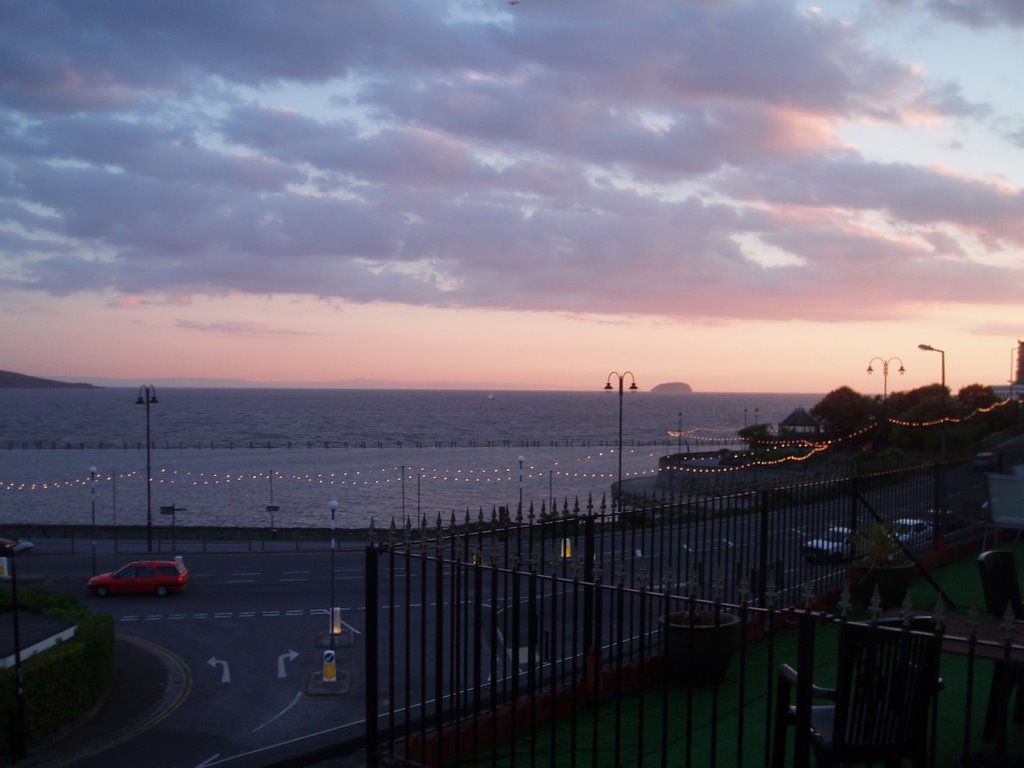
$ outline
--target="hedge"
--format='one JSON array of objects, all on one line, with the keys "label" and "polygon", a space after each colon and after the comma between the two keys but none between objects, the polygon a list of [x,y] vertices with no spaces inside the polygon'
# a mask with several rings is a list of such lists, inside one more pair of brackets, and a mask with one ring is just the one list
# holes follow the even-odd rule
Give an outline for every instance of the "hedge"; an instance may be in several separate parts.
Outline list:
[{"label": "hedge", "polygon": [[[62,730],[90,711],[108,690],[113,676],[115,647],[113,618],[109,616],[94,615],[73,597],[34,590],[18,591],[19,610],[67,620],[78,625],[74,637],[42,653],[23,660],[21,665],[24,684],[26,747],[31,746]],[[16,674],[13,667],[0,670],[0,723],[7,727],[0,727],[0,753],[9,753],[12,745],[11,736],[17,726]],[[11,592],[9,587],[0,587],[0,610],[11,611]]]}]

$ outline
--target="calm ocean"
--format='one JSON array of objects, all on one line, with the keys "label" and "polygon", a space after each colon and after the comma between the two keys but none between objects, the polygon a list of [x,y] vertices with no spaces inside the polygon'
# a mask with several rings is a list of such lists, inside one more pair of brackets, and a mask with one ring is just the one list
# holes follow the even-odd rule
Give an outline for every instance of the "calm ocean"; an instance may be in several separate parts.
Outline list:
[{"label": "calm ocean", "polygon": [[[275,526],[329,526],[328,500],[338,499],[338,527],[363,527],[374,517],[379,525],[395,520],[472,515],[501,506],[517,507],[521,492],[525,507],[606,495],[618,472],[619,393],[613,392],[513,392],[393,390],[222,389],[159,388],[150,416],[154,524],[170,526],[170,518],[158,515],[159,506],[177,506],[176,525],[270,525],[269,505],[277,506]],[[92,517],[90,467],[97,467],[96,523],[132,525],[145,524],[146,414],[134,389],[0,389],[0,522],[89,523]],[[661,454],[713,448],[748,423],[776,424],[798,406],[810,409],[822,395],[625,392],[623,399],[623,478],[654,474]]]}]

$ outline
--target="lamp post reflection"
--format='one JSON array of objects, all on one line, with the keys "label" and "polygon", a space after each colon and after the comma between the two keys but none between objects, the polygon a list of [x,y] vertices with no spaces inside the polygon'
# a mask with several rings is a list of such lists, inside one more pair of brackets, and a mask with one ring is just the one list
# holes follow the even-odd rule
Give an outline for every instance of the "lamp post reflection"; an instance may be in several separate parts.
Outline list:
[{"label": "lamp post reflection", "polygon": [[625,377],[629,376],[631,383],[628,390],[635,391],[638,389],[634,375],[629,370],[621,374],[615,371],[608,374],[604,390],[609,391],[615,391],[612,382],[613,378],[617,378],[619,401],[618,440],[617,448],[618,456],[618,469],[617,488],[618,494],[622,494],[622,457],[623,435],[623,404],[624,382]]}]

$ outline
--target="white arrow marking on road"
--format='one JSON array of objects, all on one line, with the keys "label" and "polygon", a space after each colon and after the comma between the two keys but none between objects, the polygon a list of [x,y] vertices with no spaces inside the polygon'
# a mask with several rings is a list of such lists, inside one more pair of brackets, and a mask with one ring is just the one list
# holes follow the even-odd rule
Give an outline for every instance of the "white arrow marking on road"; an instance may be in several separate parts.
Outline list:
[{"label": "white arrow marking on road", "polygon": [[221,683],[231,683],[231,678],[228,663],[226,660],[220,660],[215,657],[211,657],[207,662],[209,666],[216,668],[217,665],[222,665],[223,669],[221,679]]},{"label": "white arrow marking on road", "polygon": [[205,768],[210,765],[214,764],[218,759],[221,755],[218,753],[198,764],[194,768]]},{"label": "white arrow marking on road", "polygon": [[286,653],[278,656],[277,665],[277,678],[283,678],[287,677],[285,666],[285,661],[292,661],[298,657],[298,653],[291,649]]}]

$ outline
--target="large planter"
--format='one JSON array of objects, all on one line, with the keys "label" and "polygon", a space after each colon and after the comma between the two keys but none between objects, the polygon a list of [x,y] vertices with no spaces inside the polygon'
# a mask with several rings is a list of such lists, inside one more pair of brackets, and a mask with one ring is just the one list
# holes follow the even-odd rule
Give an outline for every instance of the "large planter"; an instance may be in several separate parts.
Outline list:
[{"label": "large planter", "polygon": [[708,612],[696,612],[692,620],[689,612],[682,611],[663,616],[659,620],[666,635],[666,653],[667,673],[670,680],[677,683],[696,686],[717,685],[721,683],[729,667],[739,635],[740,618],[730,613],[718,613],[716,626],[716,614]]},{"label": "large planter", "polygon": [[858,602],[869,604],[877,586],[882,609],[899,607],[904,601],[911,584],[916,566],[912,563],[889,564],[882,566],[872,566],[866,563],[855,561],[850,564],[851,595]]}]

